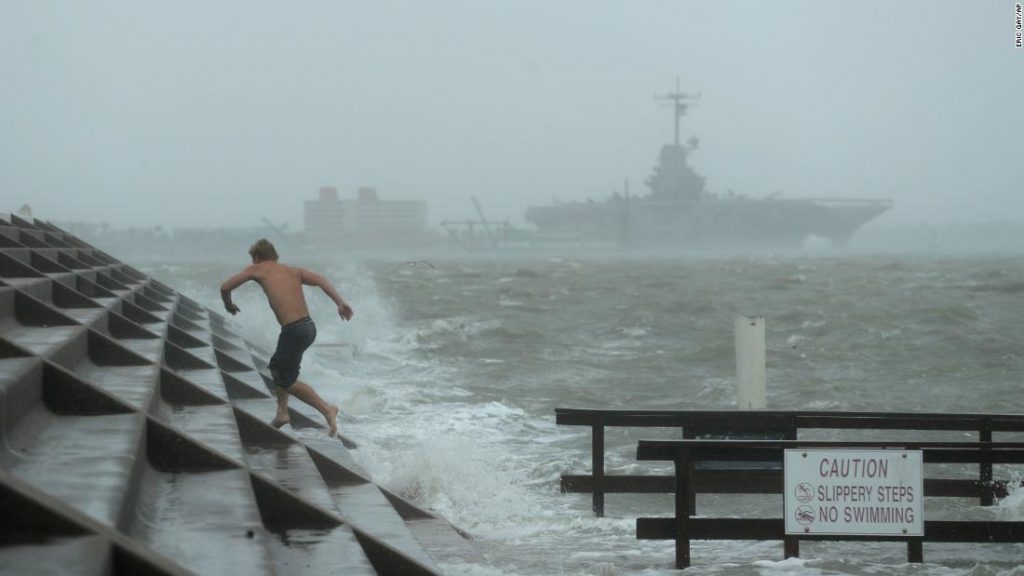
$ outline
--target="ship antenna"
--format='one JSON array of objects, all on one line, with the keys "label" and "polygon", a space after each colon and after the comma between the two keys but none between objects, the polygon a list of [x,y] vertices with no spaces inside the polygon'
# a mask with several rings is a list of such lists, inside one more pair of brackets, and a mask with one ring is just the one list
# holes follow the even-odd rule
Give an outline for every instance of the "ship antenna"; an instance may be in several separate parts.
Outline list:
[{"label": "ship antenna", "polygon": [[700,98],[700,94],[694,95],[681,92],[679,86],[679,80],[677,76],[676,81],[676,90],[667,94],[654,96],[655,99],[664,102],[671,102],[674,110],[674,145],[679,148],[679,118],[686,114],[687,109],[691,104],[687,103],[688,100],[695,100]]}]

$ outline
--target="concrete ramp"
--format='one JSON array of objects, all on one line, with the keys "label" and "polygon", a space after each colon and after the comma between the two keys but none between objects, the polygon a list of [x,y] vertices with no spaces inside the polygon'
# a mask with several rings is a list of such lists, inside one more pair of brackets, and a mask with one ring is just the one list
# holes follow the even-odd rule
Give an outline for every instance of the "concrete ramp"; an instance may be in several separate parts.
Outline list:
[{"label": "concrete ramp", "polygon": [[[330,439],[318,414],[292,403],[292,429],[277,430],[268,424],[276,406],[266,368],[268,355],[231,330],[225,318],[56,227],[41,221],[0,213],[0,511],[0,573],[65,574],[440,574],[437,563],[476,561],[477,555],[467,536],[446,522],[372,483],[348,453],[356,444],[349,438]],[[304,428],[318,429],[323,433],[294,433]]]}]

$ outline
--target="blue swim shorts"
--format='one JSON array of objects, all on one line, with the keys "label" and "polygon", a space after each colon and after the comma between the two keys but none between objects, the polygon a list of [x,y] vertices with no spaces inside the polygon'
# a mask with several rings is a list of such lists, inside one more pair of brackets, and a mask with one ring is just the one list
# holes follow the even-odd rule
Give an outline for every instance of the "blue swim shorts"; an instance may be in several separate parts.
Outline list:
[{"label": "blue swim shorts", "polygon": [[288,388],[298,379],[302,356],[306,349],[312,344],[316,337],[316,330],[315,323],[307,316],[298,320],[282,326],[275,351],[269,363],[268,367],[275,383],[282,388]]}]

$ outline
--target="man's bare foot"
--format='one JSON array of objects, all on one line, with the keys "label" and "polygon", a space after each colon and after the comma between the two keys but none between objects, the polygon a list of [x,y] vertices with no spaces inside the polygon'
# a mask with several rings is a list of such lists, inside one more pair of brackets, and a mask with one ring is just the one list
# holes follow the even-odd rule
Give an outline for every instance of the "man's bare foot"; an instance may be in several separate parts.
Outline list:
[{"label": "man's bare foot", "polygon": [[339,408],[335,405],[330,405],[326,417],[327,421],[329,425],[329,437],[334,438],[337,433],[337,426],[336,422],[337,416],[339,412]]},{"label": "man's bare foot", "polygon": [[290,419],[287,415],[283,416],[277,414],[271,422],[271,425],[275,428],[280,428],[286,424],[290,423]]}]

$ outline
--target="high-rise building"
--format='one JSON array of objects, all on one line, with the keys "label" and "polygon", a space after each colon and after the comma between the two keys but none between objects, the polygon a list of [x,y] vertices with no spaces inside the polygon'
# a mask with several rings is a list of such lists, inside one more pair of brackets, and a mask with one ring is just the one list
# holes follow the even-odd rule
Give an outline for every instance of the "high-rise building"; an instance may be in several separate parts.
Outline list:
[{"label": "high-rise building", "polygon": [[337,189],[332,187],[321,187],[318,200],[305,201],[305,231],[309,239],[315,242],[325,242],[345,240],[370,241],[392,241],[424,235],[427,231],[427,202],[423,200],[381,200],[375,187],[359,187],[356,199],[339,198]]}]

